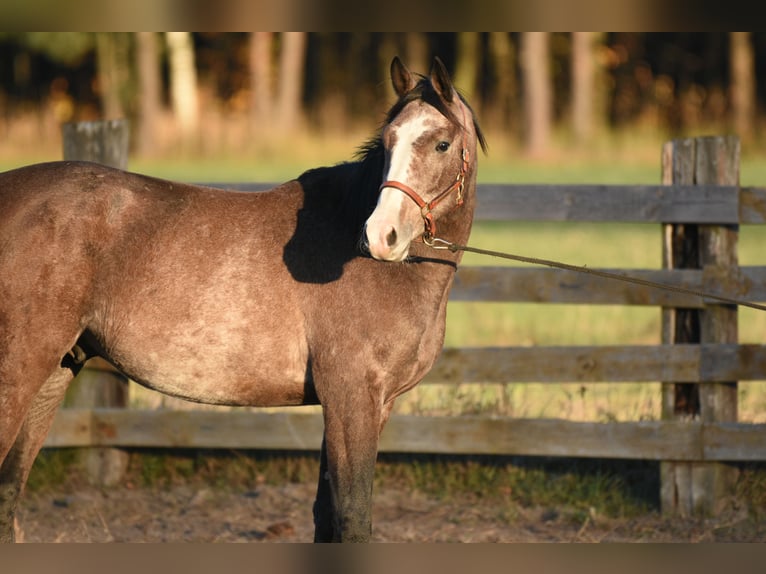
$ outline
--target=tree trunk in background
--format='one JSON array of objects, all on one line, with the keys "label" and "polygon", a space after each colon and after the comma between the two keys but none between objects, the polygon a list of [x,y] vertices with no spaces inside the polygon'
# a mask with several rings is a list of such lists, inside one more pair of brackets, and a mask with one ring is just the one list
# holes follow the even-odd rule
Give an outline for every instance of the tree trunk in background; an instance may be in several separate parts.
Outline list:
[{"label": "tree trunk in background", "polygon": [[490,62],[496,81],[492,94],[482,114],[482,121],[502,129],[511,129],[518,124],[514,117],[519,114],[518,105],[518,88],[516,80],[514,46],[509,33],[505,32],[491,32],[489,36],[489,44]]},{"label": "tree trunk in background", "polygon": [[194,48],[191,33],[187,32],[166,32],[169,55],[170,81],[170,93],[173,112],[183,138],[187,138],[197,133],[199,118],[197,79]]},{"label": "tree trunk in background", "polygon": [[273,32],[252,32],[250,36],[250,50],[249,54],[251,93],[251,107],[250,112],[251,134],[262,134],[271,128],[274,104],[274,97],[272,83],[272,64],[271,57],[273,36]]},{"label": "tree trunk in background", "polygon": [[453,81],[454,84],[471,104],[475,109],[479,107],[480,101],[475,97],[478,82],[477,78],[480,65],[479,33],[475,32],[459,32],[457,40],[458,42],[456,63]]},{"label": "tree trunk in background", "polygon": [[734,129],[742,141],[747,142],[752,140],[755,121],[755,73],[754,54],[750,32],[730,32],[731,101]]},{"label": "tree trunk in background", "polygon": [[281,37],[281,45],[279,65],[279,84],[277,108],[278,126],[284,135],[295,131],[302,123],[302,98],[305,61],[306,32],[282,32]]},{"label": "tree trunk in background", "polygon": [[572,32],[572,105],[571,109],[573,133],[577,144],[587,143],[593,136],[595,124],[595,110],[596,100],[595,96],[596,82],[596,59],[595,48],[598,34],[593,32]]},{"label": "tree trunk in background", "polygon": [[[379,34],[380,38],[379,44],[377,52],[378,56],[377,64],[379,72],[380,82],[382,82],[383,90],[384,95],[380,104],[381,106],[388,106],[397,99],[390,79],[390,66],[394,56],[400,55],[395,35],[394,33],[384,33]],[[404,62],[407,67],[413,72],[424,74],[428,74],[430,70],[430,61],[424,69],[417,69],[408,62]]]},{"label": "tree trunk in background", "polygon": [[138,79],[138,119],[136,144],[138,153],[144,155],[150,155],[158,149],[157,141],[159,124],[161,113],[161,77],[157,37],[155,32],[136,32],[135,36],[136,50],[136,64]]},{"label": "tree trunk in background", "polygon": [[420,32],[408,32],[405,37],[406,49],[406,56],[405,63],[410,70],[420,73],[428,73],[430,68],[428,40],[425,34]]},{"label": "tree trunk in background", "polygon": [[545,32],[526,32],[521,35],[521,58],[524,99],[525,129],[524,139],[526,150],[530,155],[537,156],[544,154],[549,149],[550,141],[553,103],[549,55],[549,34]]},{"label": "tree trunk in background", "polygon": [[385,90],[390,84],[388,78],[390,62],[385,63],[377,59],[377,50],[373,47],[375,39],[370,33],[352,32],[349,37],[347,54],[332,67],[337,79],[328,81],[326,85],[327,92],[342,91],[342,94],[335,94],[338,101],[345,102],[343,124],[347,126],[365,126],[365,129],[375,129],[378,125],[378,118],[370,117],[370,110],[385,108],[390,105],[392,100],[388,96],[394,92]]},{"label": "tree trunk in background", "polygon": [[124,76],[127,69],[120,56],[124,56],[124,51],[120,49],[118,34],[112,33],[98,32],[96,36],[96,48],[98,83],[101,98],[103,119],[117,119],[125,117],[121,100],[121,91],[124,84]]}]

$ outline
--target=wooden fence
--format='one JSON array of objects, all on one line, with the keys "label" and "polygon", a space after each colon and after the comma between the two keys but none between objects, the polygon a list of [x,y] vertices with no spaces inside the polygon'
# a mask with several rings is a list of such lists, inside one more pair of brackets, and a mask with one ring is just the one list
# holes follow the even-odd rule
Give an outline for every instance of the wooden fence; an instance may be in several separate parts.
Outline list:
[{"label": "wooden fence", "polygon": [[[731,462],[766,460],[766,425],[738,423],[736,413],[737,381],[766,380],[766,345],[738,345],[736,309],[699,298],[554,269],[491,267],[461,267],[450,300],[631,305],[657,306],[663,308],[662,345],[463,348],[446,349],[423,383],[662,381],[662,421],[598,423],[488,416],[393,416],[382,434],[380,451],[621,458],[661,461],[661,500],[664,511],[684,514],[716,512],[732,480]],[[663,184],[652,185],[479,185],[476,221],[565,221],[657,223],[664,229],[663,270],[630,270],[632,276],[753,301],[766,301],[766,267],[739,267],[736,253],[738,224],[766,224],[766,190],[739,187],[739,140],[733,136],[670,141],[663,149]],[[322,433],[321,415],[303,412],[268,412],[142,411],[119,408],[61,409],[46,444],[50,446],[105,447],[180,447],[256,449],[319,449]],[[242,184],[240,189],[263,189],[258,184]]]}]

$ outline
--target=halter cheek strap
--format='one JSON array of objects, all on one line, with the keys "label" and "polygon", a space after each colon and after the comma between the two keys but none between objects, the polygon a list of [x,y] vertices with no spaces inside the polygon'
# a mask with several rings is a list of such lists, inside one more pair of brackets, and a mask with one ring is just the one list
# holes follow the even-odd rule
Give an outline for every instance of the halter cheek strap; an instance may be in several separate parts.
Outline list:
[{"label": "halter cheek strap", "polygon": [[[436,235],[436,221],[433,214],[434,208],[451,194],[456,191],[455,208],[462,206],[464,201],[463,195],[465,182],[465,177],[469,167],[470,155],[467,145],[467,129],[464,127],[463,144],[461,152],[461,167],[452,185],[427,202],[412,188],[406,184],[393,180],[384,181],[380,186],[379,191],[387,187],[391,187],[397,189],[414,201],[419,208],[424,222],[424,231],[423,238],[426,243],[433,240]],[[465,126],[465,110],[463,110],[463,122]]]}]

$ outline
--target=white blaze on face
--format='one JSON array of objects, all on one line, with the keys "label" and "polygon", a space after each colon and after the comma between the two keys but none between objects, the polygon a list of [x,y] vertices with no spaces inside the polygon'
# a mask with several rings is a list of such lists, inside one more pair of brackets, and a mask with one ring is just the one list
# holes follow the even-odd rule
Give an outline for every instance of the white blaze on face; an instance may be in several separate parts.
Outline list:
[{"label": "white blaze on face", "polygon": [[[401,261],[407,256],[411,240],[422,232],[422,220],[419,216],[417,208],[410,198],[398,189],[387,187],[382,189],[375,210],[365,224],[369,251],[374,258],[387,261]],[[395,143],[390,152],[389,169],[382,179],[401,182],[412,186],[414,174],[410,168],[414,156],[413,151],[414,143],[425,131],[427,124],[427,117],[419,116],[397,127],[388,127],[392,131],[391,136]],[[410,214],[411,218],[404,215]]]}]

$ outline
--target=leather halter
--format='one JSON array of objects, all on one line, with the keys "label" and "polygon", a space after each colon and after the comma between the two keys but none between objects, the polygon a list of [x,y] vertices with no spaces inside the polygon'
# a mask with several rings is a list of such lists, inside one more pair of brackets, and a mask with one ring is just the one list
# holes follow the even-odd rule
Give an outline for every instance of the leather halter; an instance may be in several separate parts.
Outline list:
[{"label": "leather halter", "polygon": [[469,167],[470,155],[467,145],[467,129],[465,125],[466,118],[465,109],[463,109],[463,146],[461,152],[461,166],[454,182],[449,187],[427,202],[411,187],[404,183],[393,180],[384,181],[379,188],[379,192],[388,186],[397,189],[413,200],[420,209],[425,228],[423,236],[423,240],[427,245],[436,237],[436,221],[433,214],[434,208],[451,194],[457,192],[454,208],[462,206],[464,201],[463,194],[465,182],[465,177]]}]

